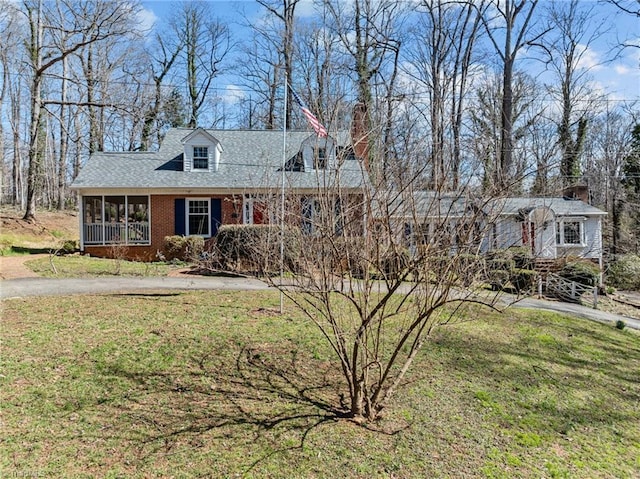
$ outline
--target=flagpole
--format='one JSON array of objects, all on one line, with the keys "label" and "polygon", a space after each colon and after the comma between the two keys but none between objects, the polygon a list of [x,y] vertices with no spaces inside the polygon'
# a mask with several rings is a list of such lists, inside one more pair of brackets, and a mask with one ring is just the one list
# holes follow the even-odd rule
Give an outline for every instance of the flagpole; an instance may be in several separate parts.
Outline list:
[{"label": "flagpole", "polygon": [[287,112],[288,90],[288,81],[286,69],[284,73],[285,78],[284,87],[285,87],[284,98],[283,131],[283,146],[281,172],[281,202],[280,209],[281,213],[280,224],[280,314],[283,314],[284,302],[283,286],[284,266],[284,248],[285,214],[285,174],[286,158],[287,136]]}]

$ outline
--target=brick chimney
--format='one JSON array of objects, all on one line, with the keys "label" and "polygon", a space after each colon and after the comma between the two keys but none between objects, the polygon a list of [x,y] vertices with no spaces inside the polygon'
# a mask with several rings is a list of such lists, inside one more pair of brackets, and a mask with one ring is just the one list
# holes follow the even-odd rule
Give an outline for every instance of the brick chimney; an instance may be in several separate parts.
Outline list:
[{"label": "brick chimney", "polygon": [[589,189],[587,185],[581,184],[583,185],[576,185],[568,187],[563,190],[563,198],[569,200],[580,200],[586,203],[589,203]]},{"label": "brick chimney", "polygon": [[369,170],[369,164],[368,121],[367,122],[368,114],[364,103],[358,103],[354,105],[352,118],[351,133],[353,147],[355,156],[363,161],[366,169]]}]

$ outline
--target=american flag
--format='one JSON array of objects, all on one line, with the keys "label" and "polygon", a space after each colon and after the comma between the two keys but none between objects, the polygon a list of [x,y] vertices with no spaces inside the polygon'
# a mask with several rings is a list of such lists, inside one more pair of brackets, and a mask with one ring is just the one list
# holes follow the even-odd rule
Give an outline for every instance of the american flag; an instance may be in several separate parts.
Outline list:
[{"label": "american flag", "polygon": [[290,86],[290,89],[296,102],[297,102],[306,118],[309,124],[314,130],[319,137],[327,137],[328,133],[327,130],[317,118],[304,104],[301,99],[295,91]]}]

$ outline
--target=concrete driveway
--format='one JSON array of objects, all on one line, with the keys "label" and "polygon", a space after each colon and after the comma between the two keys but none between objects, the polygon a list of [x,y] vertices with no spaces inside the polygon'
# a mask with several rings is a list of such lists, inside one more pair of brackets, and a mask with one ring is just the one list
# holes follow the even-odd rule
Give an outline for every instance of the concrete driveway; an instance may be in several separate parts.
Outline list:
[{"label": "concrete driveway", "polygon": [[619,320],[624,321],[627,327],[640,330],[640,320],[591,308],[577,304],[533,298],[524,298],[514,303],[512,306],[522,308],[539,309],[558,312],[587,319],[600,322],[614,324]]},{"label": "concrete driveway", "polygon": [[151,290],[259,290],[268,289],[268,285],[261,281],[249,278],[210,276],[193,276],[183,275],[178,277],[115,277],[93,278],[23,278],[0,281],[0,299],[4,299],[39,296],[128,292]]},{"label": "concrete driveway", "polygon": [[[255,278],[189,275],[163,277],[115,277],[93,278],[20,278],[0,281],[0,299],[61,295],[109,293],[127,293],[154,290],[265,290],[270,288],[267,284]],[[600,322],[614,324],[619,320],[623,320],[628,327],[640,330],[640,320],[610,313],[575,304],[531,298],[523,298],[513,303],[512,307],[550,310]],[[513,302],[505,297],[506,304]]]}]

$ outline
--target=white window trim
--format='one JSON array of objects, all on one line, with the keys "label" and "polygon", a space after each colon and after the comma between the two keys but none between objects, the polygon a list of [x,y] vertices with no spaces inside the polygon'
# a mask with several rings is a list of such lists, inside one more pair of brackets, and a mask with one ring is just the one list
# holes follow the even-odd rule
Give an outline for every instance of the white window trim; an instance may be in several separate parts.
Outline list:
[{"label": "white window trim", "polygon": [[[556,246],[569,248],[573,247],[574,248],[586,247],[585,230],[585,225],[586,219],[583,217],[564,217],[556,221]],[[579,227],[580,243],[567,243],[565,240],[565,223],[578,223]],[[559,234],[560,240],[557,242]]]},{"label": "white window trim", "polygon": [[[211,199],[206,197],[200,197],[198,198],[186,198],[185,205],[185,232],[186,236],[200,236],[204,238],[211,238],[211,213],[212,215]],[[208,208],[207,214],[208,222],[208,234],[204,235],[201,234],[191,233],[189,228],[190,224],[190,216],[189,207],[191,202],[195,202],[197,201],[203,201],[207,202]]]},{"label": "white window trim", "polygon": [[[211,147],[208,145],[193,145],[191,152],[192,153],[191,158],[191,167],[192,171],[209,171],[211,163]],[[196,158],[195,153],[196,148],[207,148],[207,168],[196,168],[195,163]],[[197,158],[203,158],[202,156]]]}]

